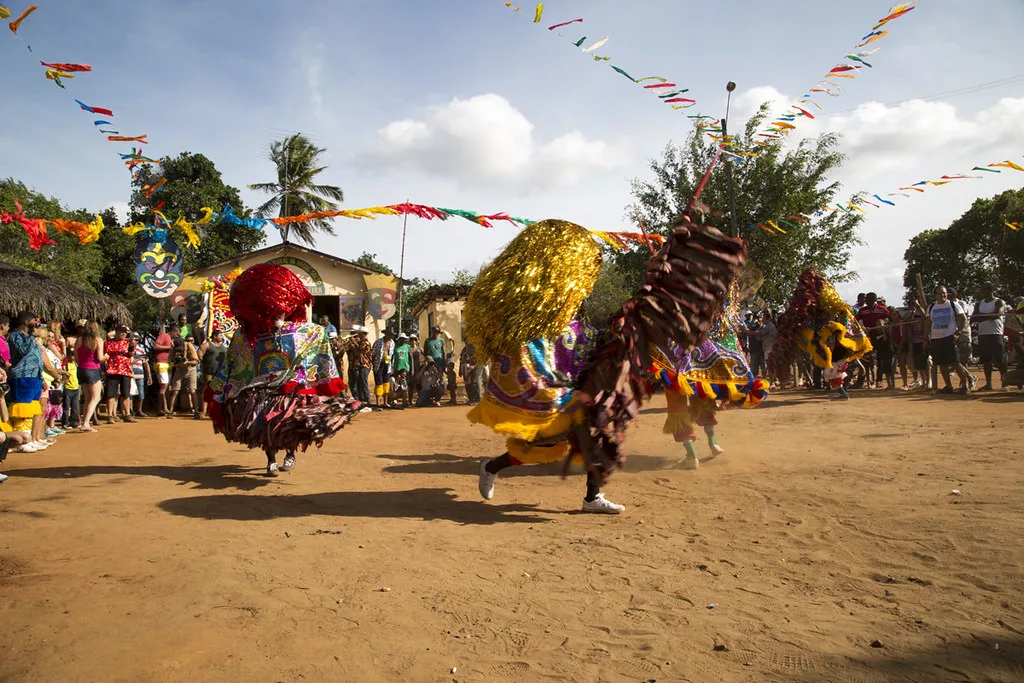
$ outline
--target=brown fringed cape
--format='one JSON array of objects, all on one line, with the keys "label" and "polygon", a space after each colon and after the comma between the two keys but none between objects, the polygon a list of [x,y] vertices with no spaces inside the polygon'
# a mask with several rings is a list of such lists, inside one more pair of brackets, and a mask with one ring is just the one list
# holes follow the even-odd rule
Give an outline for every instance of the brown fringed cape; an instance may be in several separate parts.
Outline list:
[{"label": "brown fringed cape", "polygon": [[610,326],[595,357],[584,370],[575,387],[588,415],[585,422],[575,427],[570,437],[574,451],[582,453],[586,468],[607,477],[625,459],[620,449],[628,423],[637,417],[642,401],[650,396],[644,374],[651,366],[649,346],[666,346],[670,340],[685,348],[693,347],[710,327],[714,317],[721,309],[731,283],[739,274],[746,260],[747,250],[742,240],[727,237],[717,230],[694,222],[697,211],[691,206],[674,228],[664,247],[650,262],[641,288],[610,320]]},{"label": "brown fringed cape", "polygon": [[305,393],[282,393],[287,375],[283,375],[276,382],[256,381],[239,389],[223,406],[223,426],[215,430],[223,433],[228,441],[241,443],[250,448],[261,448],[268,452],[287,450],[304,452],[310,444],[320,444],[346,426],[360,406],[359,402],[343,396],[326,397]]}]

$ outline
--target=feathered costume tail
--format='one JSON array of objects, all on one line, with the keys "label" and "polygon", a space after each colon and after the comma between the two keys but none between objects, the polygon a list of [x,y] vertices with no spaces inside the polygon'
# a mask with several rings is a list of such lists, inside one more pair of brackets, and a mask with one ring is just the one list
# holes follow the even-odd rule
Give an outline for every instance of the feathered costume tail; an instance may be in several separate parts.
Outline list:
[{"label": "feathered costume tail", "polygon": [[714,317],[721,309],[731,283],[740,272],[746,260],[746,245],[740,240],[727,237],[717,230],[694,222],[698,215],[695,198],[673,230],[664,247],[649,263],[643,284],[635,296],[610,318],[610,326],[595,357],[584,370],[576,386],[587,413],[587,421],[575,428],[571,436],[575,451],[582,453],[586,467],[606,477],[624,461],[620,447],[628,423],[637,417],[641,403],[649,394],[645,371],[652,366],[649,346],[666,346],[670,340],[687,349],[692,348],[711,326]]}]

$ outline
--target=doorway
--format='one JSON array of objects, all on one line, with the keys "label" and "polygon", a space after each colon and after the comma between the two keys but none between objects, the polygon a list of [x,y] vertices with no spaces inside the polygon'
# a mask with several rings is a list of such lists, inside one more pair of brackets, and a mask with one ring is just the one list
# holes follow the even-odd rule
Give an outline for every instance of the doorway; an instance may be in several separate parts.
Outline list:
[{"label": "doorway", "polygon": [[314,296],[312,311],[313,321],[319,324],[321,316],[326,315],[335,329],[340,329],[340,319],[339,296]]}]

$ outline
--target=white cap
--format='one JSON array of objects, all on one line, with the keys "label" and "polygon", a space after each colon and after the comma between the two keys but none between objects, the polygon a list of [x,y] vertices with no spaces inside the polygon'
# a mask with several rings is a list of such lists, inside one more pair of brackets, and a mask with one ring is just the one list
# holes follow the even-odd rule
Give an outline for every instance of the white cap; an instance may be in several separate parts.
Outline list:
[{"label": "white cap", "polygon": [[408,336],[403,332],[397,336],[397,339],[408,339]]}]

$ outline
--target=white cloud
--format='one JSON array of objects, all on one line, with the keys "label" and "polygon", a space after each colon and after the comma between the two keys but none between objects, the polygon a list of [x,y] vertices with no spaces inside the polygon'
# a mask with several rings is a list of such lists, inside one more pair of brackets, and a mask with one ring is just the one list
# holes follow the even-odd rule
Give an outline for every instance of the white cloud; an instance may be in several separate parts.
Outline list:
[{"label": "white cloud", "polygon": [[318,119],[323,120],[329,118],[324,103],[324,98],[322,88],[322,78],[324,63],[324,53],[325,49],[323,43],[315,43],[309,52],[303,53],[301,57],[302,67],[302,72],[309,90],[310,103],[312,111]]},{"label": "white cloud", "polygon": [[536,139],[534,125],[501,95],[485,94],[466,99],[455,98],[445,106],[431,108],[423,121],[407,119],[392,122],[380,129],[374,143],[362,156],[363,162],[372,167],[405,169],[453,180],[462,185],[530,189],[576,185],[589,174],[625,166],[628,161],[628,153],[622,146],[610,144],[602,140],[588,140],[580,130],[569,131],[543,144]]}]

